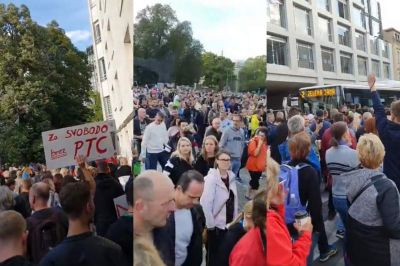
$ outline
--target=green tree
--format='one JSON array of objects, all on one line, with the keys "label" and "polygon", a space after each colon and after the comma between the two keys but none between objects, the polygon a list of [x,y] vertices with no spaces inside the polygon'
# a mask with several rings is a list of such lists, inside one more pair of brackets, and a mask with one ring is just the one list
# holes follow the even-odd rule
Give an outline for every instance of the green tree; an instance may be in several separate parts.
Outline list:
[{"label": "green tree", "polygon": [[90,107],[90,108],[92,111],[92,116],[90,117],[90,121],[93,122],[97,122],[102,121],[104,120],[103,115],[101,101],[101,96],[99,92],[94,90],[93,89],[90,93],[91,102]]},{"label": "green tree", "polygon": [[39,25],[31,19],[29,9],[23,5],[19,8],[12,4],[6,5],[0,3],[0,157],[2,161],[17,164],[44,160],[41,132],[53,129],[80,124],[88,121],[92,114],[89,107],[90,77],[90,70],[85,53],[78,51],[73,45],[62,29],[53,21],[46,28]]},{"label": "green tree", "polygon": [[234,63],[228,58],[221,56],[215,54],[210,52],[207,52],[202,55],[202,63],[203,75],[205,78],[204,85],[211,87],[215,87],[221,90],[225,86],[227,81],[231,81],[235,79],[234,70]]},{"label": "green tree", "polygon": [[[203,46],[199,41],[193,38],[193,34],[190,22],[186,21],[179,21],[173,9],[169,5],[155,4],[154,6],[148,7],[140,11],[137,16],[137,23],[135,23],[134,53],[135,57],[147,59],[169,60],[171,57],[173,63],[170,67],[174,70],[170,81],[180,84],[191,84],[199,81],[202,72],[201,55],[203,51]],[[136,80],[141,80],[140,73],[136,73],[137,77]]]},{"label": "green tree", "polygon": [[266,56],[258,56],[256,57],[247,59],[242,67],[239,72],[239,86],[242,91],[248,91],[255,90],[259,88],[266,88]]}]

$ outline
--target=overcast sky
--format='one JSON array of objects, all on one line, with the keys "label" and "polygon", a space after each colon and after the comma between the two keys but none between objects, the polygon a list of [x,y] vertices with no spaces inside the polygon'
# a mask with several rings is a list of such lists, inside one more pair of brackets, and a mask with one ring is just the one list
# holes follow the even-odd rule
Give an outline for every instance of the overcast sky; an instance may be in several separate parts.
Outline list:
[{"label": "overcast sky", "polygon": [[222,50],[224,55],[232,60],[241,60],[260,55],[265,55],[266,51],[266,0],[159,0],[134,0],[134,6],[135,18],[137,12],[149,5],[157,3],[168,4],[176,11],[177,16],[180,21],[189,20],[192,24],[193,35],[196,39],[200,40],[206,50],[220,55]]},{"label": "overcast sky", "polygon": [[400,16],[399,18],[400,12],[400,0],[380,0],[381,12],[382,19],[383,29],[390,28],[392,27],[400,31]]}]

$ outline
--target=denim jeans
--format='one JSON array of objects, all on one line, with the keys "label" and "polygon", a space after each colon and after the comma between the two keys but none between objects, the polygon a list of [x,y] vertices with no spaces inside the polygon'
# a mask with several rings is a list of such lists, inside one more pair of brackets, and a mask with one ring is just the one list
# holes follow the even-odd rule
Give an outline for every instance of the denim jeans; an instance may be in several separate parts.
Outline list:
[{"label": "denim jeans", "polygon": [[232,171],[235,175],[237,177],[239,176],[239,172],[241,165],[241,158],[231,158],[231,165]]},{"label": "denim jeans", "polygon": [[[333,197],[333,203],[337,212],[339,213],[340,219],[343,223],[343,228],[346,228],[347,224],[347,220],[348,206],[347,199],[341,198]],[[346,241],[347,237],[345,232],[343,248],[344,260],[346,266],[349,265],[348,258],[347,260]]]},{"label": "denim jeans", "polygon": [[164,151],[160,153],[150,153],[146,152],[145,169],[147,170],[151,169],[153,170],[157,170],[157,162],[160,163],[163,171],[165,166],[169,158],[169,154],[166,152]]}]

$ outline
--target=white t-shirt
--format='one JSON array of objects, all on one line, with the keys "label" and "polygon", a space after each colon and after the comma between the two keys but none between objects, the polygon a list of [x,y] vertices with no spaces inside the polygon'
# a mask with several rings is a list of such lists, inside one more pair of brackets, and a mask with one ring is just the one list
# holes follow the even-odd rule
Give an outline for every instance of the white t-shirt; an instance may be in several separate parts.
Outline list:
[{"label": "white t-shirt", "polygon": [[189,246],[190,242],[193,232],[193,225],[191,213],[189,209],[178,209],[174,212],[175,220],[175,266],[181,266],[186,259],[187,255],[187,247]]}]

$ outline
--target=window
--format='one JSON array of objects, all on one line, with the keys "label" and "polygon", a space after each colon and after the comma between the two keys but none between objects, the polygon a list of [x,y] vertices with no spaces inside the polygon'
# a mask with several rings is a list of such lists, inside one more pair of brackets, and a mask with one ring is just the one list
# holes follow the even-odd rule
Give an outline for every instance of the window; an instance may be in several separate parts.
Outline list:
[{"label": "window", "polygon": [[97,20],[94,24],[94,28],[95,42],[96,44],[100,42],[101,42],[101,33],[100,26],[98,21]]},{"label": "window", "polygon": [[283,65],[287,65],[286,59],[287,43],[287,39],[275,36],[269,35],[267,35],[267,63],[272,64]]},{"label": "window", "polygon": [[382,56],[386,58],[389,58],[389,50],[388,43],[384,41],[382,41]]},{"label": "window", "polygon": [[305,35],[311,35],[311,29],[310,12],[307,10],[297,7],[295,7],[294,10],[295,23],[296,31]]},{"label": "window", "polygon": [[397,63],[400,64],[400,50],[397,50]]},{"label": "window", "polygon": [[318,0],[317,5],[318,3],[318,8],[322,10],[328,11],[329,13],[330,9],[330,1],[328,0]]},{"label": "window", "polygon": [[100,80],[102,81],[107,79],[106,70],[106,68],[104,58],[100,58],[98,62],[99,64],[99,68]]},{"label": "window", "polygon": [[361,28],[366,28],[366,24],[365,15],[363,10],[359,8],[354,6],[353,9],[353,20],[356,25],[357,26]]},{"label": "window", "polygon": [[343,18],[348,20],[349,19],[348,4],[347,0],[337,0],[337,7],[338,15]]},{"label": "window", "polygon": [[362,76],[367,76],[367,65],[368,63],[367,58],[362,57],[358,57],[357,59],[358,69],[358,74]]},{"label": "window", "polygon": [[376,0],[370,0],[370,14],[374,17],[379,19],[378,3]]},{"label": "window", "polygon": [[305,43],[301,42],[297,42],[298,63],[298,65],[301,69],[302,68],[314,69],[313,54],[313,50],[312,45]]},{"label": "window", "polygon": [[329,19],[318,16],[318,34],[321,38],[326,40],[332,42],[332,31],[331,22]]},{"label": "window", "polygon": [[372,36],[377,37],[380,35],[380,26],[379,22],[376,21],[371,19],[372,23],[372,26],[370,32]]},{"label": "window", "polygon": [[343,26],[339,24],[338,27],[338,32],[339,44],[347,46],[351,47],[350,46],[350,31],[349,27],[345,26]]},{"label": "window", "polygon": [[382,76],[380,74],[380,65],[379,61],[375,60],[372,60],[372,72],[375,73],[376,76],[378,77]]},{"label": "window", "polygon": [[113,118],[112,112],[112,108],[111,103],[110,96],[106,96],[105,98],[104,96],[104,102],[106,117],[107,120],[112,120]]},{"label": "window", "polygon": [[383,78],[388,79],[390,79],[390,64],[386,63],[383,63],[383,72],[384,70],[383,75],[384,73]]},{"label": "window", "polygon": [[357,49],[362,51],[366,51],[366,47],[365,34],[361,32],[357,32],[356,30],[355,35],[356,43],[356,47]]},{"label": "window", "polygon": [[277,25],[283,27],[285,27],[284,16],[284,0],[267,0],[267,23],[269,23]]},{"label": "window", "polygon": [[378,55],[378,39],[371,36],[370,37],[370,50],[372,54]]},{"label": "window", "polygon": [[352,55],[348,53],[341,52],[340,55],[341,71],[342,73],[353,74],[352,59]]},{"label": "window", "polygon": [[326,48],[321,48],[321,54],[323,67],[323,71],[335,72],[334,63],[334,50]]}]

